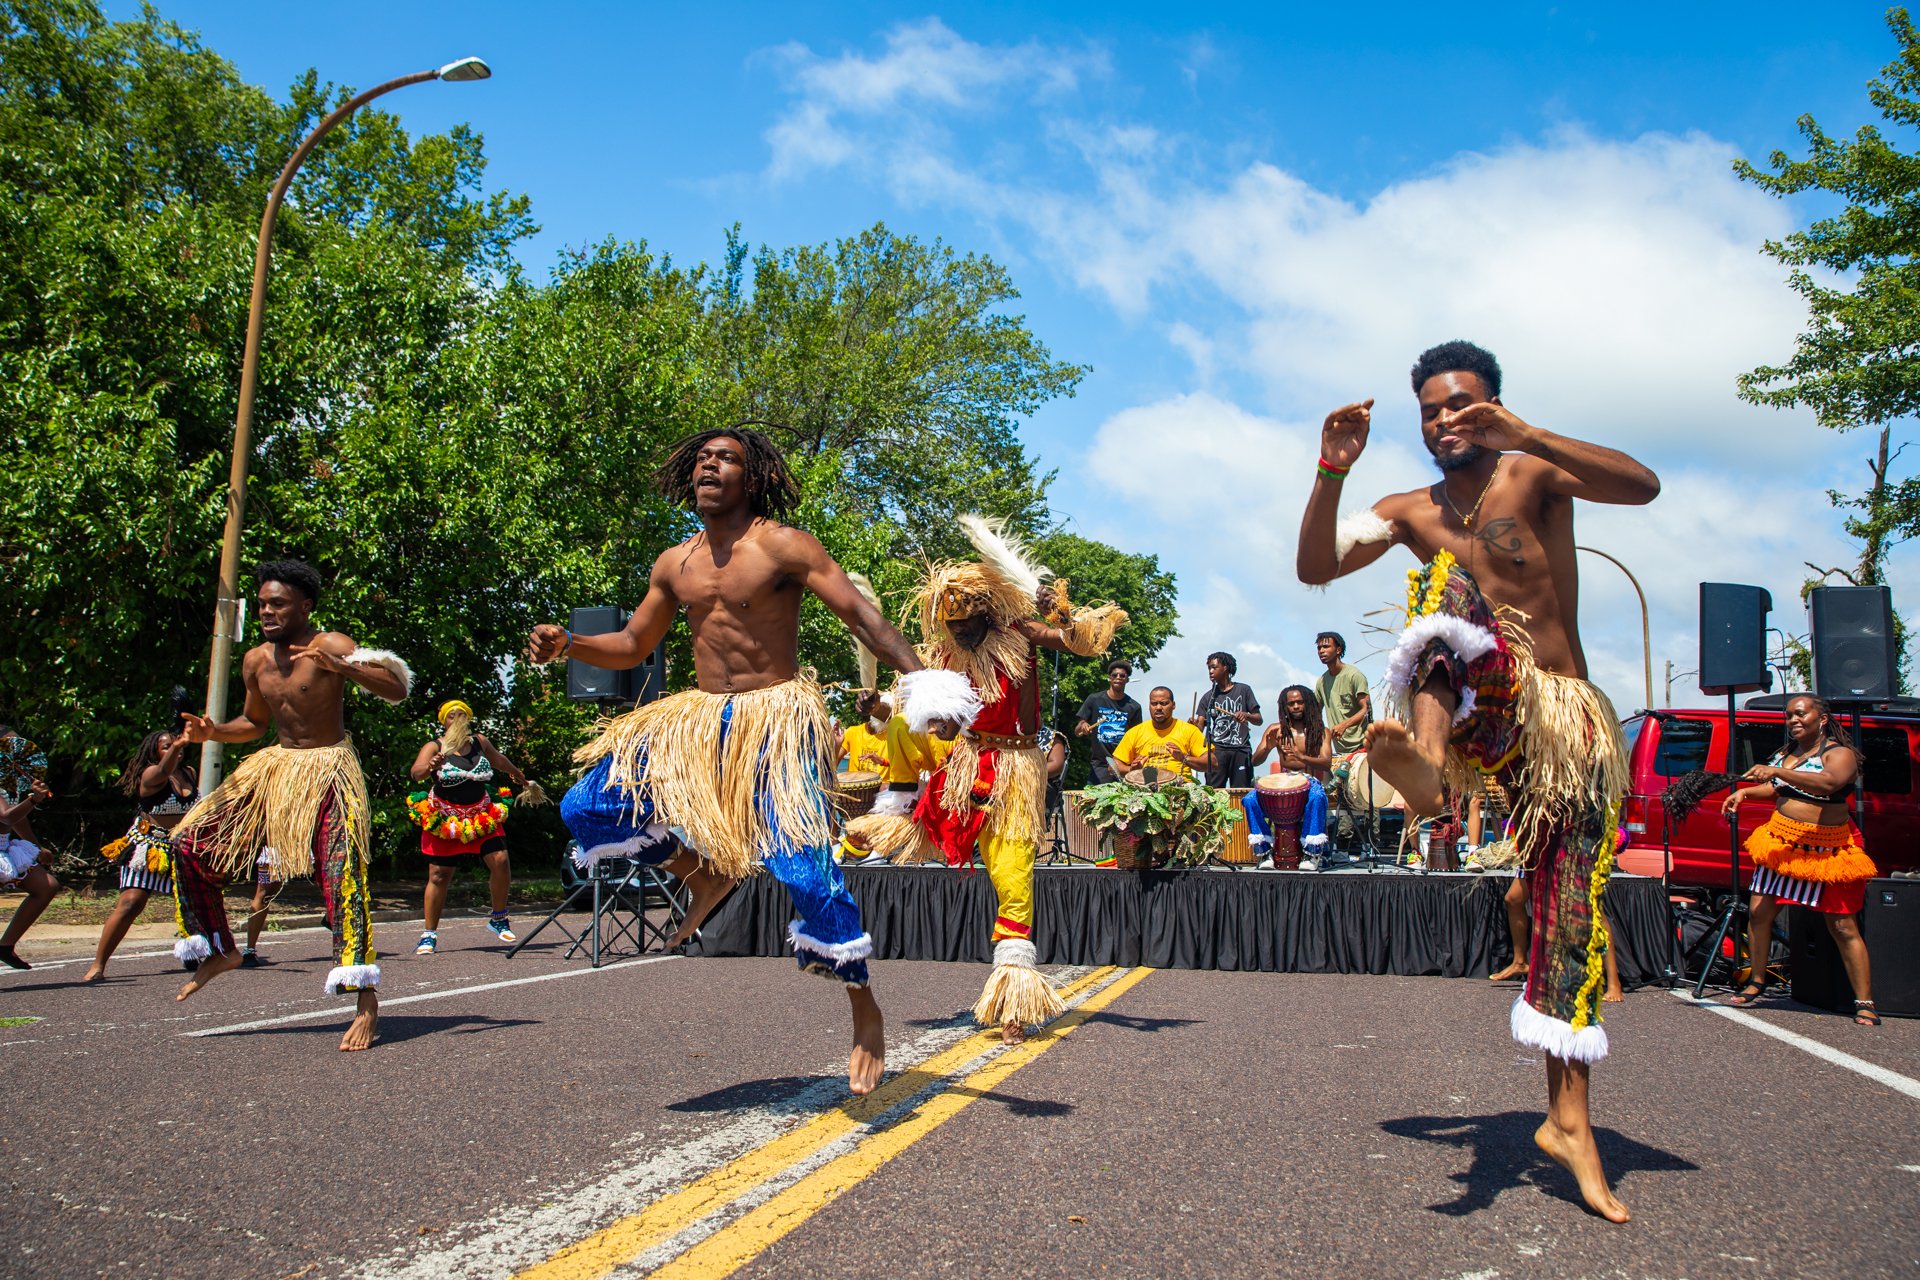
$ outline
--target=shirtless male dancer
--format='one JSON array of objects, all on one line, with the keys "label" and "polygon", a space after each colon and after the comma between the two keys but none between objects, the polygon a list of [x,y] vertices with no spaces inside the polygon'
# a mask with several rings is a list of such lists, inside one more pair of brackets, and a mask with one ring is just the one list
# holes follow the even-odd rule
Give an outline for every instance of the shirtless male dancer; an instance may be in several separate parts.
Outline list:
[{"label": "shirtless male dancer", "polygon": [[788,932],[801,967],[843,981],[855,1022],[848,1083],[856,1095],[871,1092],[884,1070],[884,1023],[866,976],[871,943],[833,857],[830,813],[822,790],[831,773],[832,720],[810,674],[802,672],[796,652],[802,599],[811,590],[882,661],[905,674],[900,695],[909,702],[928,675],[911,647],[813,536],[776,520],[797,504],[799,489],[772,441],[744,426],[693,435],[675,448],[655,478],[661,494],[692,509],[702,529],[656,558],[647,591],[623,632],[579,637],[554,624],[534,627],[528,653],[536,664],[568,657],[611,670],[637,666],[664,636],[683,607],[690,627],[698,687],[622,715],[576,757],[591,766],[561,804],[584,859],[618,855],[663,864],[687,883],[693,900],[679,939],[688,938],[735,881],[761,863],[787,886],[800,916]]},{"label": "shirtless male dancer", "polygon": [[1296,559],[1300,580],[1319,585],[1372,564],[1394,544],[1405,545],[1424,566],[1410,575],[1407,628],[1389,661],[1387,681],[1408,720],[1378,719],[1367,736],[1372,767],[1398,790],[1414,815],[1438,814],[1449,774],[1463,792],[1479,770],[1515,779],[1516,837],[1525,851],[1534,898],[1533,954],[1526,987],[1510,1018],[1516,1039],[1545,1051],[1549,1109],[1535,1141],[1575,1176],[1588,1206],[1611,1221],[1626,1222],[1629,1210],[1610,1191],[1592,1135],[1588,1110],[1589,1064],[1606,1055],[1606,1037],[1598,1025],[1599,967],[1588,963],[1607,940],[1599,897],[1612,856],[1617,805],[1626,786],[1624,745],[1613,709],[1590,683],[1578,633],[1573,499],[1641,506],[1660,492],[1655,473],[1618,450],[1560,436],[1522,420],[1500,401],[1500,367],[1489,353],[1467,342],[1450,342],[1424,352],[1412,371],[1423,441],[1442,473],[1440,481],[1340,517],[1337,510],[1343,479],[1369,439],[1372,399],[1334,410],[1323,423],[1321,466],[1304,513]]},{"label": "shirtless male dancer", "polygon": [[362,648],[344,633],[319,630],[309,621],[320,589],[319,574],[303,562],[287,560],[259,565],[256,601],[263,643],[248,650],[242,663],[246,699],[241,714],[221,724],[187,712],[183,734],[187,742],[252,742],[274,729],[278,742],[250,753],[221,784],[202,798],[174,829],[175,887],[185,938],[175,946],[178,958],[198,960],[198,968],[176,997],[185,1000],[218,976],[241,965],[244,955],[235,943],[222,893],[223,880],[241,869],[252,872],[263,843],[275,846],[281,876],[312,874],[319,880],[333,932],[337,963],[325,980],[328,993],[356,992],[357,1012],[339,1046],[345,1052],[371,1048],[377,1032],[379,967],[372,947],[367,870],[371,830],[363,774],[345,724],[344,696],[349,681],[388,702],[404,701],[412,678],[405,664],[390,652]]}]

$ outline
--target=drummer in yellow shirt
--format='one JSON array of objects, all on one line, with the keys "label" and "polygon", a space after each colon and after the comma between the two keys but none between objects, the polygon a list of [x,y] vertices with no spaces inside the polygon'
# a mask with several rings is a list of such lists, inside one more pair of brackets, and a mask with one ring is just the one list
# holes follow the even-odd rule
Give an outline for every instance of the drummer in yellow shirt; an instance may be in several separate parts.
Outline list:
[{"label": "drummer in yellow shirt", "polygon": [[1194,769],[1207,769],[1208,748],[1203,734],[1194,724],[1174,718],[1174,698],[1171,690],[1165,686],[1152,689],[1148,703],[1150,719],[1129,729],[1110,753],[1121,771],[1128,771],[1146,766],[1166,769],[1190,778]]},{"label": "drummer in yellow shirt", "polygon": [[876,690],[863,690],[856,696],[855,709],[863,721],[843,728],[839,758],[850,772],[879,774],[884,778],[888,773],[889,755],[886,734],[892,711],[887,698]]}]

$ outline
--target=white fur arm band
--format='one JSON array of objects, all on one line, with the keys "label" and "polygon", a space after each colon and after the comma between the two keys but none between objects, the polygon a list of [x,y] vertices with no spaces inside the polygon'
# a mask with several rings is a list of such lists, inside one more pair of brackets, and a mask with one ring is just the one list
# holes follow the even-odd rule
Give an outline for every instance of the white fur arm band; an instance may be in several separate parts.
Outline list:
[{"label": "white fur arm band", "polygon": [[934,719],[954,720],[963,729],[970,727],[982,708],[981,699],[969,680],[959,673],[942,669],[924,669],[902,675],[898,687],[899,713],[904,716],[912,732],[925,733]]},{"label": "white fur arm band", "polygon": [[1390,540],[1393,535],[1392,525],[1370,508],[1347,512],[1336,525],[1335,544],[1336,567],[1341,563],[1356,546]]},{"label": "white fur arm band", "polygon": [[355,665],[380,667],[398,677],[403,690],[400,698],[382,698],[387,701],[396,703],[404,700],[411,690],[412,673],[408,665],[396,654],[388,650],[359,647],[343,657],[341,661]]}]

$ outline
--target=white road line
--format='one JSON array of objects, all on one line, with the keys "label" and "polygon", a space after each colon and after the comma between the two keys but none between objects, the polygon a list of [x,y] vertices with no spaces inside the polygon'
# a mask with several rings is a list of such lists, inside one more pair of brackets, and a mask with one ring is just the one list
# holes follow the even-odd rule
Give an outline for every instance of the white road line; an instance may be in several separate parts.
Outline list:
[{"label": "white road line", "polygon": [[[608,973],[616,970],[683,958],[675,953],[642,957],[603,965],[599,969],[579,968],[383,1000],[380,1007],[384,1011],[398,1006],[578,976]],[[195,1038],[236,1033],[304,1021],[331,1018],[349,1021],[354,1013],[349,1006],[332,1006],[299,1013],[180,1033],[182,1037]]]},{"label": "white road line", "polygon": [[[359,1262],[349,1272],[363,1280],[440,1280],[444,1277],[505,1278],[667,1193],[695,1180],[847,1100],[843,1058],[818,1069],[820,1081],[751,1108],[704,1134],[669,1145],[638,1132],[627,1137],[628,1160],[582,1183],[535,1193],[519,1204],[504,1207],[479,1220],[450,1227],[429,1246],[407,1235],[388,1255]],[[969,1012],[903,1042],[890,1042],[887,1053],[889,1074],[908,1069],[977,1031]],[[1063,986],[1093,970],[1087,966],[1075,966],[1050,975],[1056,986]],[[868,1136],[863,1129],[848,1138]]]},{"label": "white road line", "polygon": [[1906,1096],[1920,1100],[1920,1081],[1865,1060],[1810,1038],[1776,1026],[1740,1009],[1708,1001],[1693,1001],[1690,991],[1676,989],[1672,994],[1698,1008],[1702,1008],[1802,1050],[1825,1061],[1852,1071]]}]

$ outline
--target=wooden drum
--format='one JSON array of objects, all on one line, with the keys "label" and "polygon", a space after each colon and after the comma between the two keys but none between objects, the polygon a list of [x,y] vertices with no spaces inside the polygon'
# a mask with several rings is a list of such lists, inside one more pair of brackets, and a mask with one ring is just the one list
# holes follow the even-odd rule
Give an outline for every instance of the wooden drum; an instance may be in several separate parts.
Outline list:
[{"label": "wooden drum", "polygon": [[1272,860],[1275,869],[1297,869],[1301,855],[1300,834],[1311,782],[1308,775],[1295,772],[1285,772],[1256,779],[1255,790],[1259,806],[1273,828]]},{"label": "wooden drum", "polygon": [[878,772],[850,771],[837,774],[833,798],[835,807],[841,815],[843,823],[865,815],[871,811],[882,786],[883,778]]}]

